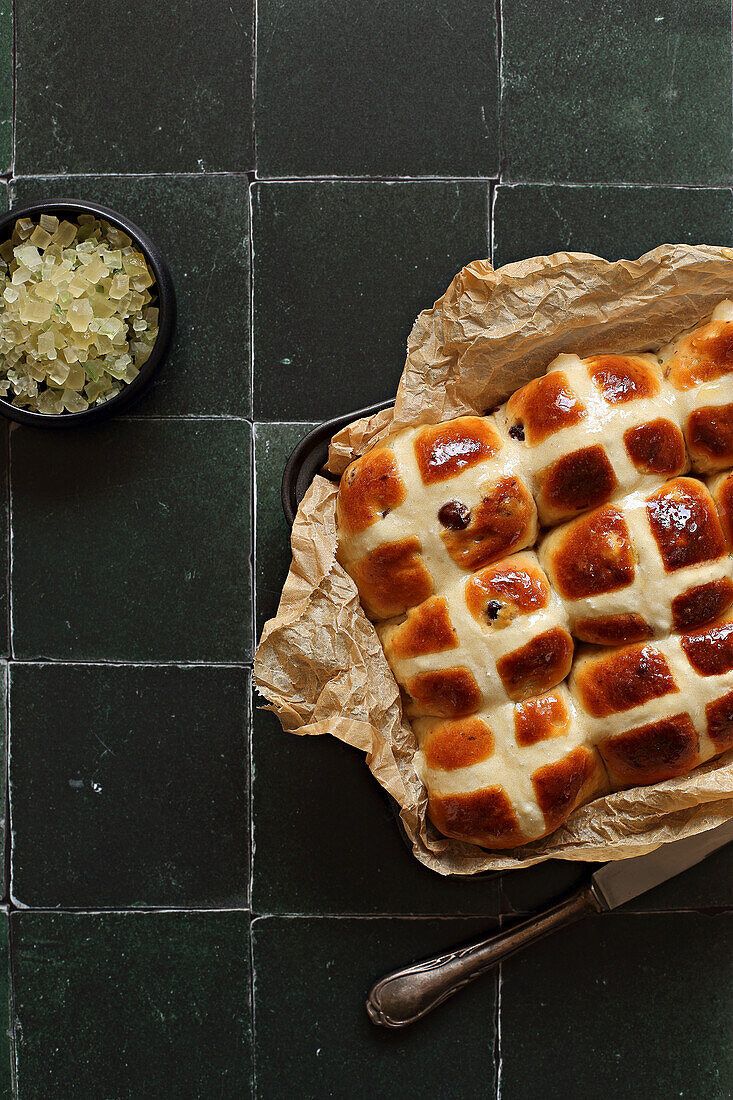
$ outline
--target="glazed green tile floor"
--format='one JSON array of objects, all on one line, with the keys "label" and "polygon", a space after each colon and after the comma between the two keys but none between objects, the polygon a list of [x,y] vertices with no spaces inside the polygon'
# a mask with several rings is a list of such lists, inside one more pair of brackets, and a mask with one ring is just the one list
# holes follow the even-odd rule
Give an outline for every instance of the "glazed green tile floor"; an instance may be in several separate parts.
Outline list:
[{"label": "glazed green tile floor", "polygon": [[733,244],[730,0],[660,0],[655,5],[526,0],[246,0],[152,6],[133,0],[87,5],[0,0],[0,209],[62,194],[104,203],[135,219],[165,251],[176,283],[180,319],[171,357],[130,414],[89,431],[48,433],[0,424],[0,619],[2,767],[0,963],[0,1095],[41,1100],[360,1098],[670,1100],[729,1100],[733,1092],[733,847],[615,914],[588,920],[512,960],[405,1033],[377,1031],[364,1014],[364,993],[383,971],[476,938],[570,890],[587,872],[576,864],[551,863],[509,875],[454,881],[426,872],[409,853],[388,803],[357,752],[333,741],[286,736],[251,688],[255,638],[275,611],[290,557],[279,483],[289,451],[316,422],[393,396],[412,323],[469,260],[490,256],[496,265],[567,248],[631,258],[665,240]]}]

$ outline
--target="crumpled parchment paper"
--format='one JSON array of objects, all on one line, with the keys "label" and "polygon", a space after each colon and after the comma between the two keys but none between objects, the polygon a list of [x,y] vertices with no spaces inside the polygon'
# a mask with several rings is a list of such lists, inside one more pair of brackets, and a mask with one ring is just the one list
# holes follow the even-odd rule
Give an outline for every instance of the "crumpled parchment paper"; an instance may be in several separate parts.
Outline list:
[{"label": "crumpled parchment paper", "polygon": [[[337,486],[327,478],[317,477],[302,502],[291,535],[293,558],[276,616],[265,625],[255,659],[255,683],[287,730],[299,734],[330,734],[363,751],[372,774],[396,801],[416,858],[441,874],[468,874],[527,866],[551,858],[596,861],[636,856],[672,840],[707,829],[733,817],[733,751],[678,779],[608,795],[576,810],[562,827],[541,841],[499,854],[440,836],[426,818],[426,792],[414,769],[415,738],[401,708],[400,694],[374,629],[361,609],[355,585],[335,559],[337,536],[335,517]],[[470,412],[487,413],[518,387],[541,373],[559,352],[591,353],[654,350],[713,310],[719,300],[733,296],[733,250],[724,247],[663,245],[634,261],[609,262],[585,253],[562,253],[529,259],[494,271],[488,261],[475,261],[457,275],[442,298],[419,316],[409,337],[406,363],[393,408],[341,430],[332,442],[328,469],[337,474],[378,440],[407,425],[436,422]]]}]

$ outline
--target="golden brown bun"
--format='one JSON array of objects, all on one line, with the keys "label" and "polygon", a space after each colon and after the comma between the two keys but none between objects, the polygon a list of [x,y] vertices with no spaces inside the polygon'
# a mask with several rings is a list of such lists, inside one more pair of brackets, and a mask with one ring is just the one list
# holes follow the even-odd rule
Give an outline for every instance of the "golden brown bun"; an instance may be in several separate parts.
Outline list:
[{"label": "golden brown bun", "polygon": [[691,632],[633,646],[596,650],[588,649],[577,656],[570,678],[570,692],[588,728],[591,741],[597,745],[615,788],[658,782],[687,772],[733,746],[733,619],[723,619],[713,625]]},{"label": "golden brown bun", "polygon": [[374,620],[396,616],[462,577],[533,543],[537,536],[537,514],[529,487],[520,470],[520,452],[513,440],[501,438],[492,418],[463,417],[442,424],[403,431],[386,445],[374,449],[350,465],[343,477],[338,504],[339,547],[338,558],[357,583],[365,612]]},{"label": "golden brown bun", "polygon": [[464,719],[418,719],[413,723],[420,747],[415,763],[428,789],[430,819],[443,834],[494,849],[513,847],[540,838],[558,827],[576,807],[608,789],[605,773],[597,752],[588,742],[580,714],[563,684],[550,692],[515,704],[509,703]]},{"label": "golden brown bun", "polygon": [[665,380],[659,363],[651,356],[596,356],[584,359],[562,354],[549,366],[547,374],[520,388],[496,415],[510,436],[521,439],[525,465],[532,481],[540,520],[545,525],[554,525],[649,482],[658,482],[686,471],[688,464],[673,390]]},{"label": "golden brown bun", "polygon": [[680,336],[658,354],[668,380],[676,395],[687,445],[693,468],[696,472],[705,473],[733,466],[733,302],[723,302],[714,310],[711,320]]},{"label": "golden brown bun", "polygon": [[510,700],[520,700],[553,687],[568,675],[574,650],[564,610],[532,552],[520,552],[463,579],[409,611],[404,619],[390,621],[378,627],[379,636],[394,675],[406,694],[408,713],[414,716],[427,715],[458,718]]},{"label": "golden brown bun", "polygon": [[587,514],[550,532],[540,546],[540,560],[569,615],[570,629],[578,639],[602,645],[630,643],[702,626],[717,619],[733,605],[733,567],[713,499],[701,481],[683,476],[673,479],[652,492],[639,491]]}]

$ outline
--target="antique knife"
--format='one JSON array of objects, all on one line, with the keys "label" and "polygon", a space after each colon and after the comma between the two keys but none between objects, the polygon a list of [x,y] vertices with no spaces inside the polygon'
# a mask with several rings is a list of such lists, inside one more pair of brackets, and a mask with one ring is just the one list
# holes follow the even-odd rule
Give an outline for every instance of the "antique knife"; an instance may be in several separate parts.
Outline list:
[{"label": "antique knife", "polygon": [[649,854],[604,864],[591,875],[588,882],[560,902],[481,941],[442,955],[433,957],[387,975],[373,986],[366,1001],[367,1012],[375,1024],[389,1028],[401,1028],[420,1019],[476,978],[524,947],[588,914],[613,910],[694,865],[733,839],[733,818],[720,826],[681,840],[664,844]]}]

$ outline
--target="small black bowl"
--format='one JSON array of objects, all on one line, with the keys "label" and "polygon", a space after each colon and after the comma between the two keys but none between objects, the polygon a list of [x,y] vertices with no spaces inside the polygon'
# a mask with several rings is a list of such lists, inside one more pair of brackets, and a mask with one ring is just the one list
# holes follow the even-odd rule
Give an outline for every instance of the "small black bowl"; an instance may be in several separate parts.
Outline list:
[{"label": "small black bowl", "polygon": [[55,414],[40,413],[17,407],[0,397],[0,414],[24,424],[48,428],[66,428],[83,426],[120,413],[139,397],[168,355],[176,323],[176,303],[173,282],[167,265],[157,246],[132,222],[124,216],[99,204],[70,199],[55,199],[42,201],[12,210],[0,218],[0,243],[8,238],[18,218],[27,217],[37,221],[42,213],[73,221],[81,214],[90,214],[103,218],[127,234],[144,254],[155,277],[154,287],[159,311],[159,328],[157,338],[150,355],[141,368],[137,377],[116,395],[100,405],[95,405],[82,412]]}]

